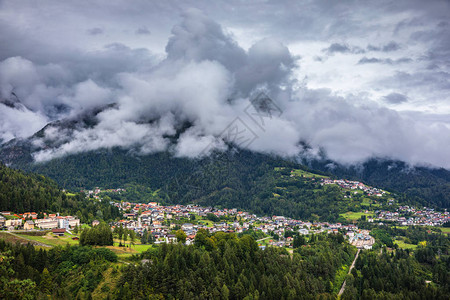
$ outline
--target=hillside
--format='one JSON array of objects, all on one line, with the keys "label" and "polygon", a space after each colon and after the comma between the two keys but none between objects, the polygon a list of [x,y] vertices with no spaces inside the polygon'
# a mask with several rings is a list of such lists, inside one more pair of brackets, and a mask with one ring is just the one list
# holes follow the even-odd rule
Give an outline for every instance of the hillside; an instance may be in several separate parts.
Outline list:
[{"label": "hillside", "polygon": [[97,202],[86,200],[82,194],[70,195],[60,190],[56,182],[42,175],[34,174],[12,169],[0,163],[0,211],[11,211],[15,213],[34,212],[39,214],[44,212],[61,213],[67,215],[76,215],[84,222],[92,221],[101,211],[101,216],[106,220],[114,219],[120,216],[119,211],[115,208],[106,203]]},{"label": "hillside", "polygon": [[328,160],[302,161],[313,169],[329,172],[339,177],[360,180],[377,187],[383,188],[401,195],[404,201],[432,207],[450,208],[450,171],[442,168],[436,168],[415,166],[415,167],[409,165],[404,162],[387,159],[371,159],[359,165],[351,166],[343,166]]},{"label": "hillside", "polygon": [[[217,152],[209,157],[201,159],[192,159],[176,157],[169,152],[161,152],[144,155],[140,155],[128,149],[115,148],[74,154],[41,163],[33,163],[31,152],[36,151],[33,137],[27,140],[16,140],[3,145],[0,149],[0,159],[17,168],[45,175],[55,180],[60,187],[75,192],[96,187],[109,188],[127,188],[129,198],[115,200],[140,201],[154,201],[173,204],[195,203],[206,206],[236,207],[262,214],[276,214],[309,219],[318,217],[322,220],[336,221],[341,213],[348,211],[358,211],[361,207],[361,202],[341,203],[342,193],[336,193],[330,188],[326,191],[318,190],[307,182],[288,183],[275,172],[275,168],[286,167],[291,169],[311,171],[318,176],[323,174],[345,179],[360,180],[372,186],[385,189],[395,194],[397,199],[402,203],[442,208],[450,208],[450,172],[444,169],[434,169],[422,167],[411,167],[402,162],[387,160],[374,159],[357,166],[344,166],[328,160],[303,160],[297,161],[230,147],[225,153]],[[72,122],[62,123],[67,128],[86,126],[95,121],[95,112],[88,117]],[[287,191],[278,189],[287,185]],[[61,124],[50,124],[49,126],[63,126]],[[50,143],[45,147],[53,147]]]},{"label": "hillside", "polygon": [[24,172],[8,168],[2,164],[0,164],[0,210],[3,211],[25,212],[34,211],[44,211],[52,209],[57,210],[67,199],[66,195],[58,189],[57,184],[53,181],[41,175],[31,174],[25,174]]},{"label": "hillside", "polygon": [[44,164],[34,164],[24,165],[28,170],[44,174],[56,180],[64,188],[77,192],[82,189],[105,188],[126,188],[128,192],[120,194],[106,194],[114,201],[153,201],[171,204],[187,204],[192,203],[207,206],[238,208],[264,215],[281,215],[308,220],[337,221],[341,213],[360,210],[364,201],[369,202],[360,197],[347,198],[345,192],[336,186],[321,186],[318,180],[328,174],[318,171],[312,171],[294,162],[274,157],[242,150],[232,149],[224,153],[216,153],[210,157],[199,160],[183,158],[175,158],[168,153],[159,153],[143,156],[133,155],[121,148],[96,152],[89,152],[53,160]]}]

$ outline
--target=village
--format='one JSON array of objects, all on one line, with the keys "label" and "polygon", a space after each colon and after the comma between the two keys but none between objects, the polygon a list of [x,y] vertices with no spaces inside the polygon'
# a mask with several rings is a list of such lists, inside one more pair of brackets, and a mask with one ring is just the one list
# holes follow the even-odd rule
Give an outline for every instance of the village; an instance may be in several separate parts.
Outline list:
[{"label": "village", "polygon": [[368,186],[361,182],[342,179],[332,179],[324,178],[326,179],[321,179],[321,185],[327,185],[334,184],[339,186],[344,189],[355,190],[360,190],[364,192],[369,196],[374,196],[381,197],[387,193],[383,190],[378,188]]},{"label": "village", "polygon": [[[143,203],[134,203],[124,202],[120,203],[112,202],[111,204],[123,211],[123,219],[110,224],[112,230],[120,225],[141,235],[145,230],[152,235],[155,244],[176,242],[175,231],[181,228],[186,234],[186,245],[192,244],[198,230],[204,229],[212,233],[221,231],[229,233],[233,232],[237,234],[252,230],[262,237],[258,240],[261,247],[271,246],[280,247],[292,247],[293,237],[296,233],[303,235],[316,234],[324,232],[331,233],[336,233],[340,232],[346,235],[350,243],[359,247],[370,248],[374,242],[368,231],[361,230],[355,225],[330,224],[326,222],[314,223],[297,220],[281,216],[259,217],[253,214],[235,209],[220,209],[190,205],[183,205],[163,206],[153,202],[147,204]],[[34,212],[19,214],[4,211],[0,213],[0,227],[9,231],[25,231],[50,230],[56,235],[62,235],[66,232],[70,233],[73,229],[82,225],[77,217],[69,216],[61,216],[57,214],[42,214],[44,218],[38,218],[38,214]],[[101,222],[95,219],[89,226],[96,226]]]},{"label": "village", "polygon": [[[123,214],[123,219],[109,223],[112,230],[120,226],[133,231],[139,235],[150,234],[155,244],[176,242],[175,232],[181,229],[186,235],[186,245],[193,244],[197,230],[204,229],[212,233],[219,231],[238,234],[252,232],[261,247],[271,246],[291,248],[295,234],[306,235],[324,233],[342,233],[348,240],[350,244],[362,249],[371,249],[375,241],[368,230],[359,229],[355,223],[349,224],[303,221],[281,216],[258,216],[242,210],[234,209],[206,207],[195,205],[161,205],[156,202],[145,203],[117,202],[111,201],[110,204],[117,207]],[[60,235],[82,225],[76,216],[62,216],[58,214],[51,214],[31,212],[16,214],[12,212],[0,212],[0,227],[9,231],[16,230],[52,230],[53,234]],[[377,222],[381,225],[386,221],[403,226],[423,225],[428,226],[440,226],[450,220],[449,212],[438,212],[429,208],[419,209],[407,206],[400,206],[394,211],[377,211],[367,218],[367,222]],[[354,190],[358,189],[375,196],[384,195],[384,191],[370,187],[356,181],[321,179],[321,185],[336,184],[346,189]],[[89,197],[101,201],[100,192],[106,192],[122,193],[127,190],[121,189],[102,190],[97,188],[84,193]],[[94,220],[90,223],[82,226],[97,226],[100,220]]]},{"label": "village", "polygon": [[122,202],[123,203],[111,203],[125,212],[123,220],[116,222],[113,226],[122,226],[142,234],[145,229],[154,236],[155,243],[173,242],[175,238],[174,230],[181,229],[186,233],[186,244],[192,244],[198,230],[203,229],[207,230],[211,233],[219,232],[240,233],[251,230],[261,237],[258,241],[261,247],[269,246],[284,247],[292,247],[293,237],[296,233],[303,235],[316,234],[324,232],[329,233],[342,233],[348,238],[350,243],[361,248],[370,249],[375,242],[368,231],[361,230],[355,225],[331,224],[327,222],[311,223],[280,216],[257,216],[248,212],[232,209],[221,209],[191,205],[185,205],[161,206],[154,202],[146,204]]},{"label": "village", "polygon": [[399,206],[394,212],[381,210],[382,211],[375,211],[375,219],[394,222],[401,226],[441,226],[445,223],[450,221],[450,215],[448,211],[438,212],[431,208],[424,207],[420,209],[408,206]]}]

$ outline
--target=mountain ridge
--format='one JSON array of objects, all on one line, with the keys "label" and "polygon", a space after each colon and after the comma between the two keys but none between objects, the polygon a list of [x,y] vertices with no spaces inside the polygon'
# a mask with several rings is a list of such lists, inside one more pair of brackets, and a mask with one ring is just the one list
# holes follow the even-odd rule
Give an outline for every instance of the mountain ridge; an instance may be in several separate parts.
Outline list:
[{"label": "mountain ridge", "polygon": [[[201,158],[188,158],[178,157],[169,150],[147,154],[140,154],[138,149],[114,147],[72,154],[42,162],[35,162],[32,154],[42,150],[56,148],[61,142],[61,137],[52,138],[47,132],[53,130],[68,133],[62,140],[68,140],[77,128],[88,128],[96,125],[98,113],[113,108],[114,104],[92,109],[77,117],[51,122],[28,139],[16,139],[0,145],[0,161],[12,167],[43,174],[57,181],[61,187],[77,191],[86,188],[93,188],[98,185],[111,188],[132,183],[136,183],[155,189],[165,189],[169,198],[171,193],[170,188],[175,189],[178,193],[182,191],[191,196],[196,195],[195,189],[191,190],[178,186],[181,177],[188,186],[198,185],[197,189],[202,189],[202,184],[191,175],[196,174],[206,182],[213,182],[216,188],[208,192],[221,191],[231,180],[238,190],[244,186],[251,190],[251,179],[255,180],[276,167],[287,167],[313,170],[346,179],[359,180],[371,185],[397,193],[405,200],[423,205],[442,208],[450,208],[450,171],[442,168],[411,166],[404,162],[385,158],[374,158],[357,165],[346,166],[330,160],[323,154],[320,158],[308,159],[302,156],[288,158],[241,149],[231,144],[226,151],[215,151],[209,156]],[[185,124],[169,139],[177,139],[181,133],[189,129],[189,124]],[[202,174],[205,170],[209,173],[209,177]],[[227,171],[228,177],[222,175]],[[201,166],[207,166],[203,170]],[[229,186],[233,191],[233,185]]]}]

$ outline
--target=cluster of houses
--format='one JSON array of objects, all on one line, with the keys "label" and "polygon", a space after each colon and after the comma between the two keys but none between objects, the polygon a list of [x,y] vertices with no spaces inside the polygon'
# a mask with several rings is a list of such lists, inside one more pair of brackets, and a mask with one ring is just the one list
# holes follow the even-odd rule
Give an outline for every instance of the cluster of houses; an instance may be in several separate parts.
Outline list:
[{"label": "cluster of houses", "polygon": [[420,209],[408,206],[399,206],[396,210],[392,212],[383,210],[375,212],[375,217],[381,220],[384,220],[396,222],[402,226],[423,225],[421,226],[441,226],[445,223],[450,221],[450,214],[446,211],[442,212],[438,212],[431,208],[424,207]]},{"label": "cluster of houses", "polygon": [[[208,207],[204,207],[193,205],[184,205],[162,206],[155,203],[147,203],[149,204],[121,202],[123,203],[112,203],[124,212],[124,219],[117,222],[112,226],[123,226],[136,232],[142,234],[144,230],[152,234],[156,243],[172,242],[176,239],[172,231],[177,228],[183,229],[187,236],[186,244],[192,244],[196,234],[199,229],[205,229],[212,233],[221,231],[239,233],[250,229],[268,235],[279,236],[278,240],[270,240],[265,244],[282,247],[289,247],[293,241],[293,237],[285,234],[287,232],[297,232],[303,235],[325,232],[332,233],[342,232],[345,233],[361,233],[356,225],[331,224],[326,222],[317,223],[305,222],[281,216],[264,217],[260,217],[253,214],[235,209],[219,209]],[[218,218],[218,222],[205,222],[205,217],[211,214]],[[186,219],[193,221],[183,223]],[[219,217],[226,216],[225,220]],[[373,239],[368,239],[373,244]]]},{"label": "cluster of houses", "polygon": [[89,197],[91,196],[94,198],[98,200],[101,200],[99,194],[103,192],[113,193],[117,193],[126,192],[126,189],[121,188],[113,189],[109,189],[103,190],[98,187],[97,187],[93,190],[81,190],[81,192],[86,194],[88,198]]},{"label": "cluster of houses", "polygon": [[386,192],[380,189],[368,186],[361,182],[342,179],[333,179],[323,178],[325,179],[321,179],[321,185],[325,185],[334,184],[339,186],[342,188],[352,190],[361,190],[367,194],[369,196],[374,196],[381,197],[386,194]]},{"label": "cluster of houses", "polygon": [[373,244],[375,243],[375,239],[371,236],[370,235],[370,231],[366,230],[359,230],[355,231],[348,231],[346,235],[349,239],[349,243],[361,249],[372,249]]},{"label": "cluster of houses", "polygon": [[43,218],[38,218],[38,214],[34,212],[29,212],[21,214],[16,214],[8,211],[0,212],[0,227],[9,230],[15,230],[19,229],[28,230],[40,229],[44,230],[59,229],[67,229],[73,228],[76,226],[80,226],[80,221],[78,218],[71,216],[61,216],[58,214],[49,214],[43,213]]}]

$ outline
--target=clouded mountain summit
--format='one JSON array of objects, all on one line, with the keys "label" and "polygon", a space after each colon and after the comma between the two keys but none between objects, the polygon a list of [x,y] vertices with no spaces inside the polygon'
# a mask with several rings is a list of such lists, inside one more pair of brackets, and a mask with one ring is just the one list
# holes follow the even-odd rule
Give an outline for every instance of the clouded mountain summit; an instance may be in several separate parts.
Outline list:
[{"label": "clouded mountain summit", "polygon": [[[153,4],[138,1],[133,7],[125,2],[114,5],[100,1],[88,6],[82,3],[53,3],[45,1],[37,8],[30,2],[0,1],[0,43],[7,46],[0,48],[0,140],[4,142],[32,137],[35,161],[44,161],[69,154],[111,147],[132,148],[143,154],[170,150],[179,157],[198,157],[224,148],[229,141],[253,151],[291,157],[300,154],[316,157],[322,153],[341,163],[358,163],[372,157],[387,157],[408,162],[450,168],[450,116],[448,46],[450,27],[446,19],[450,10],[447,1],[434,1],[426,5],[419,1],[377,3],[377,8],[350,2],[335,4],[264,3],[231,5],[229,1],[219,4],[196,2]],[[93,122],[78,126],[93,111]],[[267,99],[261,111],[261,92]],[[73,126],[56,126],[65,123]]]}]

